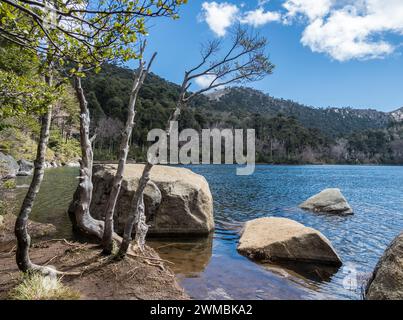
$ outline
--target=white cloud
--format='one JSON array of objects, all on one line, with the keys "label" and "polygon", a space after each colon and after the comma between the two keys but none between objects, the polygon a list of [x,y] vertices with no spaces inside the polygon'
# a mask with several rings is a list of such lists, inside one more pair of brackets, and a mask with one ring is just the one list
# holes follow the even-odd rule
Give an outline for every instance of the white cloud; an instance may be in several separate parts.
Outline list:
[{"label": "white cloud", "polygon": [[301,23],[305,24],[301,39],[301,43],[315,52],[327,54],[336,60],[343,61],[354,59],[367,59],[382,58],[395,52],[399,45],[386,36],[391,35],[403,35],[403,0],[283,0],[281,12],[277,11],[267,11],[263,8],[269,1],[259,0],[256,9],[243,12],[243,7],[228,3],[203,2],[203,18],[208,24],[211,30],[219,36],[225,36],[227,29],[237,22],[250,25],[254,27],[259,27],[271,22],[281,21],[285,24]]},{"label": "white cloud", "polygon": [[207,88],[216,77],[215,75],[204,75],[195,79],[196,84],[201,88]]},{"label": "white cloud", "polygon": [[263,8],[258,8],[255,10],[246,12],[242,17],[240,20],[241,23],[248,24],[252,26],[257,27],[264,25],[268,23],[281,20],[281,14],[277,12],[273,12],[269,11],[265,12]]},{"label": "white cloud", "polygon": [[241,10],[245,5],[241,2],[240,7],[226,2],[220,3],[214,2],[204,2],[202,5],[202,20],[206,21],[210,28],[216,35],[221,37],[226,35],[227,29],[237,22],[250,25],[254,27],[259,27],[268,23],[281,20],[281,14],[278,12],[265,11],[262,6],[268,2],[268,0],[262,0],[258,2],[258,9],[252,10],[242,13]]},{"label": "white cloud", "polygon": [[236,20],[239,10],[237,6],[226,2],[222,3],[212,2],[204,2],[202,5],[202,10],[203,17],[209,26],[211,30],[221,37],[225,35],[227,28],[231,26]]},{"label": "white cloud", "polygon": [[340,61],[345,61],[353,59],[368,59],[381,58],[394,52],[396,48],[395,44],[382,38],[387,33],[392,33],[403,34],[403,1],[399,0],[390,0],[386,3],[382,0],[363,0],[359,1],[337,0],[325,0],[315,1],[319,7],[312,6],[313,0],[289,0],[285,2],[284,7],[288,10],[287,17],[294,17],[301,15],[305,16],[310,20],[303,33],[301,41],[303,45],[308,46],[313,52],[325,53],[329,55],[333,58]]},{"label": "white cloud", "polygon": [[298,14],[302,14],[306,16],[311,20],[325,16],[330,10],[332,4],[335,0],[288,0],[284,2],[283,7],[288,11],[284,18],[292,18],[298,15]]},{"label": "white cloud", "polygon": [[268,3],[269,3],[270,0],[258,0],[258,6],[261,7]]}]

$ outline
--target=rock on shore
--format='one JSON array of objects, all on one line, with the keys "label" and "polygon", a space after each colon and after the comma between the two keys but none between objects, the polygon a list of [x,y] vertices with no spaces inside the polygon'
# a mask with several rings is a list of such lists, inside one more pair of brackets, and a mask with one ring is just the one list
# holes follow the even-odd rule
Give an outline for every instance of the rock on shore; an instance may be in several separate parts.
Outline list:
[{"label": "rock on shore", "polygon": [[353,214],[353,210],[339,189],[335,188],[326,189],[315,195],[311,197],[303,203],[298,206],[303,209],[308,210],[315,212],[322,212],[329,213],[346,215]]},{"label": "rock on shore", "polygon": [[254,260],[268,261],[273,262],[298,262],[339,266],[342,264],[338,255],[328,239],[317,230],[307,227],[295,221],[284,218],[271,217],[269,218],[261,218],[249,221],[245,225],[244,229],[237,248],[240,253]]},{"label": "rock on shore", "polygon": [[17,162],[12,156],[8,155],[6,155],[0,152],[0,179],[4,179],[15,178],[19,170],[19,166]]},{"label": "rock on shore", "polygon": [[[145,202],[147,222],[151,227],[148,234],[162,236],[206,236],[214,230],[213,201],[209,186],[204,177],[194,173],[189,169],[165,166],[154,166],[150,175],[151,180],[148,184],[145,191]],[[122,233],[129,210],[130,201],[138,185],[144,166],[140,164],[128,164],[125,169],[121,192],[117,202],[115,214],[115,229],[118,233]],[[94,166],[94,173],[93,177],[94,189],[91,212],[95,219],[103,219],[106,203],[108,199],[117,165]]]},{"label": "rock on shore", "polygon": [[367,285],[365,298],[368,300],[403,300],[403,233],[401,233],[390,245],[386,250],[384,254],[379,261],[374,271],[373,276]]}]

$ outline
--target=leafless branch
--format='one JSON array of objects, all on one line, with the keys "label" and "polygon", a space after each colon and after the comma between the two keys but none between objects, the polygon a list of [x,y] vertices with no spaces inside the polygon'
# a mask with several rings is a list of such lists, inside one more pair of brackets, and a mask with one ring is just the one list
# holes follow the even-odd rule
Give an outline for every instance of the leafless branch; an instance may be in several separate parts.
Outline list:
[{"label": "leafless branch", "polygon": [[[180,98],[182,104],[187,103],[196,96],[206,92],[210,90],[236,83],[257,81],[272,73],[274,66],[270,61],[266,53],[268,43],[266,38],[262,37],[242,26],[238,25],[232,31],[231,43],[227,51],[222,50],[221,41],[209,41],[203,48],[201,55],[201,62],[197,65],[185,73]],[[192,83],[191,81],[201,77],[209,77],[210,82],[207,86],[187,95],[186,93],[189,89]]]}]

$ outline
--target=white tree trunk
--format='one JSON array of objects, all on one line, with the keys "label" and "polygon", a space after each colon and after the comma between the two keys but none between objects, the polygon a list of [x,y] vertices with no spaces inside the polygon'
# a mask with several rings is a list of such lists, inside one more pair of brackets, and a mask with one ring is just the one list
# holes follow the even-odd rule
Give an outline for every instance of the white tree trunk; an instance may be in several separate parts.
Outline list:
[{"label": "white tree trunk", "polygon": [[53,107],[49,106],[46,114],[42,116],[40,137],[38,145],[33,176],[31,183],[20,210],[15,226],[15,233],[17,240],[16,262],[19,268],[22,272],[26,272],[30,270],[36,269],[39,267],[32,263],[29,256],[29,251],[31,240],[27,229],[28,221],[34,202],[39,191],[44,174],[44,165],[46,152],[49,136],[52,108]]},{"label": "white tree trunk", "polygon": [[90,116],[88,108],[88,104],[83,91],[80,77],[75,77],[75,89],[80,107],[80,141],[82,156],[80,163],[80,170],[79,185],[76,191],[76,202],[74,205],[74,218],[72,222],[76,224],[74,227],[89,236],[95,237],[99,239],[103,238],[104,222],[93,218],[90,214],[90,206],[92,198],[93,185],[92,182],[93,158],[92,142],[89,136],[90,122]]},{"label": "white tree trunk", "polygon": [[[143,199],[144,195],[144,190],[150,178],[150,172],[153,166],[149,161],[145,166],[141,177],[139,183],[138,187],[132,199],[130,206],[130,210],[128,218],[126,222],[123,237],[119,251],[118,256],[123,257],[125,256],[130,245],[132,238],[132,233],[134,225],[137,223],[136,234],[136,239],[138,240],[145,239],[146,233],[149,227],[144,228],[145,220],[144,211],[144,203]],[[138,230],[140,232],[145,229],[146,229],[144,234],[137,234]],[[138,244],[141,249],[143,248],[142,244],[138,242]]]},{"label": "white tree trunk", "polygon": [[128,108],[128,115],[124,132],[123,132],[120,146],[119,161],[116,173],[114,178],[111,192],[107,204],[105,214],[105,226],[102,244],[103,246],[103,252],[106,254],[111,254],[113,247],[113,234],[114,230],[113,221],[116,203],[120,192],[122,183],[124,170],[126,163],[129,150],[129,143],[132,133],[136,111],[136,103],[138,95],[146,77],[154,56],[151,61],[147,70],[144,68],[144,64],[141,60],[139,68],[136,73],[130,97]]},{"label": "white tree trunk", "polygon": [[[126,254],[132,240],[132,234],[135,223],[136,225],[136,238],[135,238],[137,246],[142,250],[144,249],[145,240],[148,229],[146,222],[144,203],[144,191],[147,184],[150,179],[150,173],[153,166],[147,156],[147,163],[144,168],[140,179],[138,188],[133,196],[130,207],[129,216],[125,226],[123,238],[119,251],[119,256],[123,258]],[[169,137],[172,130],[172,121],[177,121],[180,115],[183,106],[182,102],[182,98],[185,94],[186,86],[184,81],[181,94],[175,109],[168,122],[166,131]]]},{"label": "white tree trunk", "polygon": [[[17,239],[16,261],[19,269],[23,272],[32,271],[40,271],[43,273],[50,273],[52,269],[34,264],[30,259],[29,255],[29,251],[31,243],[31,239],[27,229],[29,216],[31,212],[37,195],[40,189],[44,174],[44,166],[49,136],[52,114],[52,106],[49,105],[46,112],[41,118],[41,128],[34,167],[33,177],[26,195],[23,202],[18,216],[16,220],[15,229],[15,235]],[[46,81],[49,86],[52,86],[52,76],[51,74],[47,76]]]}]

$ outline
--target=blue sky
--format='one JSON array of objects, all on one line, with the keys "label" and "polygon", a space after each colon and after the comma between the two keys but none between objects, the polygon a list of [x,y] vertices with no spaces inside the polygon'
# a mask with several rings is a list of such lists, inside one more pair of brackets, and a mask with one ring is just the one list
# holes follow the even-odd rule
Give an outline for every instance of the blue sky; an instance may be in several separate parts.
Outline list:
[{"label": "blue sky", "polygon": [[225,0],[206,1],[190,0],[180,11],[180,19],[175,21],[162,18],[150,21],[149,52],[158,51],[158,56],[153,68],[153,72],[175,83],[180,83],[185,69],[198,63],[200,43],[208,39],[221,38],[225,41],[228,28],[233,24],[239,22],[252,27],[268,38],[270,43],[268,51],[271,60],[276,66],[274,73],[263,80],[249,85],[273,96],[290,99],[317,107],[337,107],[372,108],[384,111],[391,111],[403,106],[403,61],[401,44],[403,32],[403,1],[399,0],[362,0],[358,1],[340,0],[275,0],[267,1],[249,0],[245,1]]}]

